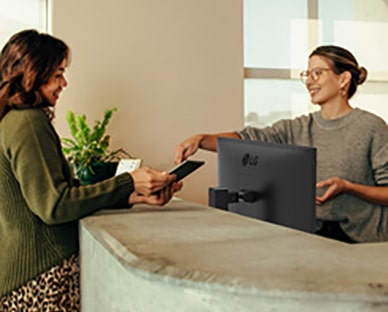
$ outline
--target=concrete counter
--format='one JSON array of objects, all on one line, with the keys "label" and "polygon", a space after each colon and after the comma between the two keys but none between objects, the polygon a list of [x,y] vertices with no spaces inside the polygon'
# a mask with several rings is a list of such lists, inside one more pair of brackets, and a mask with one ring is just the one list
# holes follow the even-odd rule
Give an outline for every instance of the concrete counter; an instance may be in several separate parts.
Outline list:
[{"label": "concrete counter", "polygon": [[350,245],[212,208],[176,199],[163,208],[140,205],[128,210],[105,211],[82,220],[80,225],[81,243],[81,271],[82,311],[282,311],[388,311],[388,243]]}]

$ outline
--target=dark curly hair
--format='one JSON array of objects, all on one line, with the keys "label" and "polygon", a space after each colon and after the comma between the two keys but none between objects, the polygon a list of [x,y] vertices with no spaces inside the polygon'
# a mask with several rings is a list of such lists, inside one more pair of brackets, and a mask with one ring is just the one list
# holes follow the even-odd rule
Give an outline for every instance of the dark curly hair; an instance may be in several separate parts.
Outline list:
[{"label": "dark curly hair", "polygon": [[63,41],[48,34],[40,33],[35,30],[23,30],[13,35],[5,45],[0,54],[0,121],[11,108],[34,108],[41,107],[50,112],[51,108],[49,104],[40,92],[40,87],[47,83],[60,64],[65,60],[69,63],[69,57],[70,51],[67,45]]}]

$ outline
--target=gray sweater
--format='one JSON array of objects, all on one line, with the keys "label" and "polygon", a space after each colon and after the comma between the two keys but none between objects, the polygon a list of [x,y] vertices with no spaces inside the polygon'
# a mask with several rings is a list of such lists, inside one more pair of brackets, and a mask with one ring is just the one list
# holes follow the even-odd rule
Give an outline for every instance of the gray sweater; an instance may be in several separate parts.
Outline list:
[{"label": "gray sweater", "polygon": [[[373,114],[363,110],[356,108],[344,116],[334,120],[326,120],[321,117],[320,112],[316,112],[290,120],[281,120],[268,127],[261,129],[250,127],[245,128],[237,133],[244,139],[317,147],[317,182],[332,177],[339,177],[355,183],[367,185],[388,185],[388,128],[384,120]],[[321,205],[316,207],[317,219],[317,231],[322,225],[322,220],[338,221],[341,227],[349,237],[358,242],[375,242],[388,240],[388,206],[377,205],[347,194],[341,194]],[[316,190],[322,194],[324,190]]]}]

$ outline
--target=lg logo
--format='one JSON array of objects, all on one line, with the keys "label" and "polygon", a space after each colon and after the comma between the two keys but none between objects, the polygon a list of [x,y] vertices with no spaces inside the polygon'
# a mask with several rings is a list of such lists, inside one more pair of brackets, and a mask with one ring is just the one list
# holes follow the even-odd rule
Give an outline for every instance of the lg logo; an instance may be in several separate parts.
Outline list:
[{"label": "lg logo", "polygon": [[242,159],[242,165],[245,167],[249,165],[250,166],[256,166],[258,163],[259,157],[254,155],[250,155],[249,153],[245,153]]}]

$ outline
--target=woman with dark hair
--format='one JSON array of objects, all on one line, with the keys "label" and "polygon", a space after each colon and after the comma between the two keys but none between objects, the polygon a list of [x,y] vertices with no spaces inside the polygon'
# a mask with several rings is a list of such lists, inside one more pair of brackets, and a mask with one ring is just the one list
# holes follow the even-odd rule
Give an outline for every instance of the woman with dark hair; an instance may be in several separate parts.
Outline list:
[{"label": "woman with dark hair", "polygon": [[120,208],[128,208],[137,203],[163,205],[170,200],[174,192],[181,188],[183,184],[174,182],[175,176],[144,167],[129,173],[124,173],[93,185],[81,186],[78,180],[74,179],[62,153],[60,140],[51,123],[54,108],[61,92],[68,85],[64,74],[69,61],[69,49],[64,42],[47,34],[43,34],[33,30],[24,30],[11,37],[0,53],[0,250],[0,311],[79,311],[79,270],[77,257],[78,247],[78,220],[101,209]]},{"label": "woman with dark hair", "polygon": [[316,198],[317,234],[347,242],[375,242],[388,240],[388,128],[384,120],[373,114],[361,109],[351,107],[349,100],[355,93],[358,85],[363,83],[367,76],[367,69],[359,66],[354,56],[346,49],[336,46],[320,46],[309,55],[308,70],[302,71],[300,77],[309,92],[312,103],[321,106],[319,111],[290,120],[281,120],[268,127],[261,129],[246,126],[242,131],[213,134],[198,134],[187,139],[177,146],[175,152],[175,160],[178,164],[195,153],[200,148],[212,151],[217,151],[217,137],[227,137],[268,142],[317,147],[317,194]]}]

